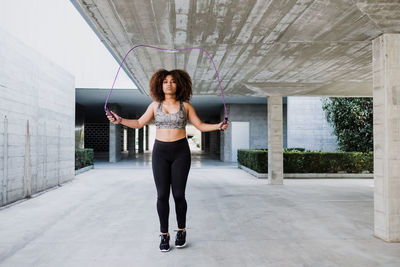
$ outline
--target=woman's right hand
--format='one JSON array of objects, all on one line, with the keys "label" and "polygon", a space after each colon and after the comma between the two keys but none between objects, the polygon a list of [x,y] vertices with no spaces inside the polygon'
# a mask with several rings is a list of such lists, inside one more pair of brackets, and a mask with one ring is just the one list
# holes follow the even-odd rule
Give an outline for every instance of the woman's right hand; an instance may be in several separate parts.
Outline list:
[{"label": "woman's right hand", "polygon": [[110,115],[107,115],[107,112],[106,115],[107,117],[111,123],[116,124],[120,124],[122,120],[122,118],[112,111],[110,110],[111,113],[115,116],[116,120]]}]

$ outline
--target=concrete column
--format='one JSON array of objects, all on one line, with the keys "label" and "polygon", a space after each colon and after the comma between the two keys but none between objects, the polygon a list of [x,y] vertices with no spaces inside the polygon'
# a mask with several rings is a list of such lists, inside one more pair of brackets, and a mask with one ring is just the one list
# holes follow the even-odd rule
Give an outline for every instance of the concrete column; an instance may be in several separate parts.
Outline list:
[{"label": "concrete column", "polygon": [[[121,130],[122,128],[120,124],[116,125],[110,122],[109,123],[109,162],[116,162],[120,160],[121,158],[121,151],[120,147],[121,141]],[[118,114],[121,114],[121,109],[119,105],[115,104],[110,104],[108,105],[109,109]]]},{"label": "concrete column", "polygon": [[201,150],[204,151],[205,149],[205,132],[201,132]]},{"label": "concrete column", "polygon": [[139,129],[138,134],[138,140],[139,138],[138,143],[139,146],[138,151],[139,153],[143,153],[144,151],[143,146],[144,148],[144,127],[143,127]]},{"label": "concrete column", "polygon": [[121,126],[120,136],[121,135],[120,150],[121,152],[125,152],[124,147],[124,133],[125,127],[123,126]]},{"label": "concrete column", "polygon": [[372,41],[373,51],[373,109],[374,153],[374,235],[388,242],[400,242],[400,75],[400,34],[384,34]]},{"label": "concrete column", "polygon": [[204,151],[209,153],[210,151],[210,133],[208,132],[204,132]]},{"label": "concrete column", "polygon": [[[230,123],[228,129],[220,133],[220,160],[226,162],[232,162],[232,119],[238,121],[242,120],[241,116],[238,120],[239,114],[242,113],[237,111],[240,109],[234,109],[234,104],[226,104],[227,111],[230,117]],[[223,107],[221,107],[220,112],[220,118],[219,122],[223,120],[225,115],[225,111]]]},{"label": "concrete column", "polygon": [[149,149],[149,125],[145,125],[145,150],[148,151]]},{"label": "concrete column", "polygon": [[209,143],[210,153],[213,154],[219,154],[220,145],[219,142],[219,138],[220,132],[218,131],[213,131],[209,133]]},{"label": "concrete column", "polygon": [[283,184],[283,111],[282,96],[269,96],[267,106],[268,104],[268,184]]},{"label": "concrete column", "polygon": [[135,142],[136,133],[136,129],[132,128],[128,128],[127,137],[127,148],[129,152],[128,155],[128,157],[134,157],[136,155]]}]

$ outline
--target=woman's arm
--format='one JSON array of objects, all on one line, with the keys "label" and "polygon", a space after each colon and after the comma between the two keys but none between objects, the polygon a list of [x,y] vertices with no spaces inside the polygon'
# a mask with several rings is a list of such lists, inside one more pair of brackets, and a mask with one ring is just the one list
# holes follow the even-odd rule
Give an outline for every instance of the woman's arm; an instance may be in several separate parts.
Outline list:
[{"label": "woman's arm", "polygon": [[[148,107],[146,111],[139,119],[140,120],[131,120],[123,118],[112,112],[116,118],[119,123],[120,124],[124,125],[130,128],[135,128],[139,129],[141,128],[151,121],[151,120],[154,116],[154,108],[153,108],[156,103],[157,102],[152,102]],[[116,124],[112,121],[111,120],[111,115],[109,118],[112,123]]]},{"label": "woman's arm", "polygon": [[226,130],[228,126],[228,121],[224,126],[222,122],[215,124],[211,124],[203,123],[197,115],[193,106],[189,103],[187,103],[188,111],[188,117],[190,121],[196,128],[202,132],[206,132],[218,130]]}]

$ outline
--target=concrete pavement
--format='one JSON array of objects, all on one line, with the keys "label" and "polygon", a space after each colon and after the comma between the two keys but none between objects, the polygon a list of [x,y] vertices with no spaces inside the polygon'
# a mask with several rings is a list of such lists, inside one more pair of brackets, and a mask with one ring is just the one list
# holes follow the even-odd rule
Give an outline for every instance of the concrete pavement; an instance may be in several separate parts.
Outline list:
[{"label": "concrete pavement", "polygon": [[285,180],[283,185],[268,185],[266,179],[257,179],[231,163],[225,163],[208,158],[202,154],[192,153],[192,165],[186,191],[188,205],[187,222],[187,247],[177,250],[173,245],[177,225],[172,194],[170,201],[170,216],[171,252],[159,253],[159,224],[156,208],[156,191],[153,180],[149,155],[136,159],[136,164],[128,160],[112,164],[98,162],[94,169],[76,176],[75,180],[60,187],[28,200],[0,209],[0,266],[229,266],[400,266],[400,243],[387,243],[373,236],[373,179]]}]

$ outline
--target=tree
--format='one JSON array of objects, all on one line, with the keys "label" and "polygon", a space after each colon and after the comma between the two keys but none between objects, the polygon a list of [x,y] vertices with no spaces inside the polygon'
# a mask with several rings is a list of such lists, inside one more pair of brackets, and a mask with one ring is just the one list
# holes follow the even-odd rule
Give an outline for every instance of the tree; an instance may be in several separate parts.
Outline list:
[{"label": "tree", "polygon": [[339,150],[346,152],[368,152],[373,151],[373,98],[321,98],[323,105],[322,107],[325,112],[325,116],[327,120],[334,128],[334,133],[337,137]]}]

